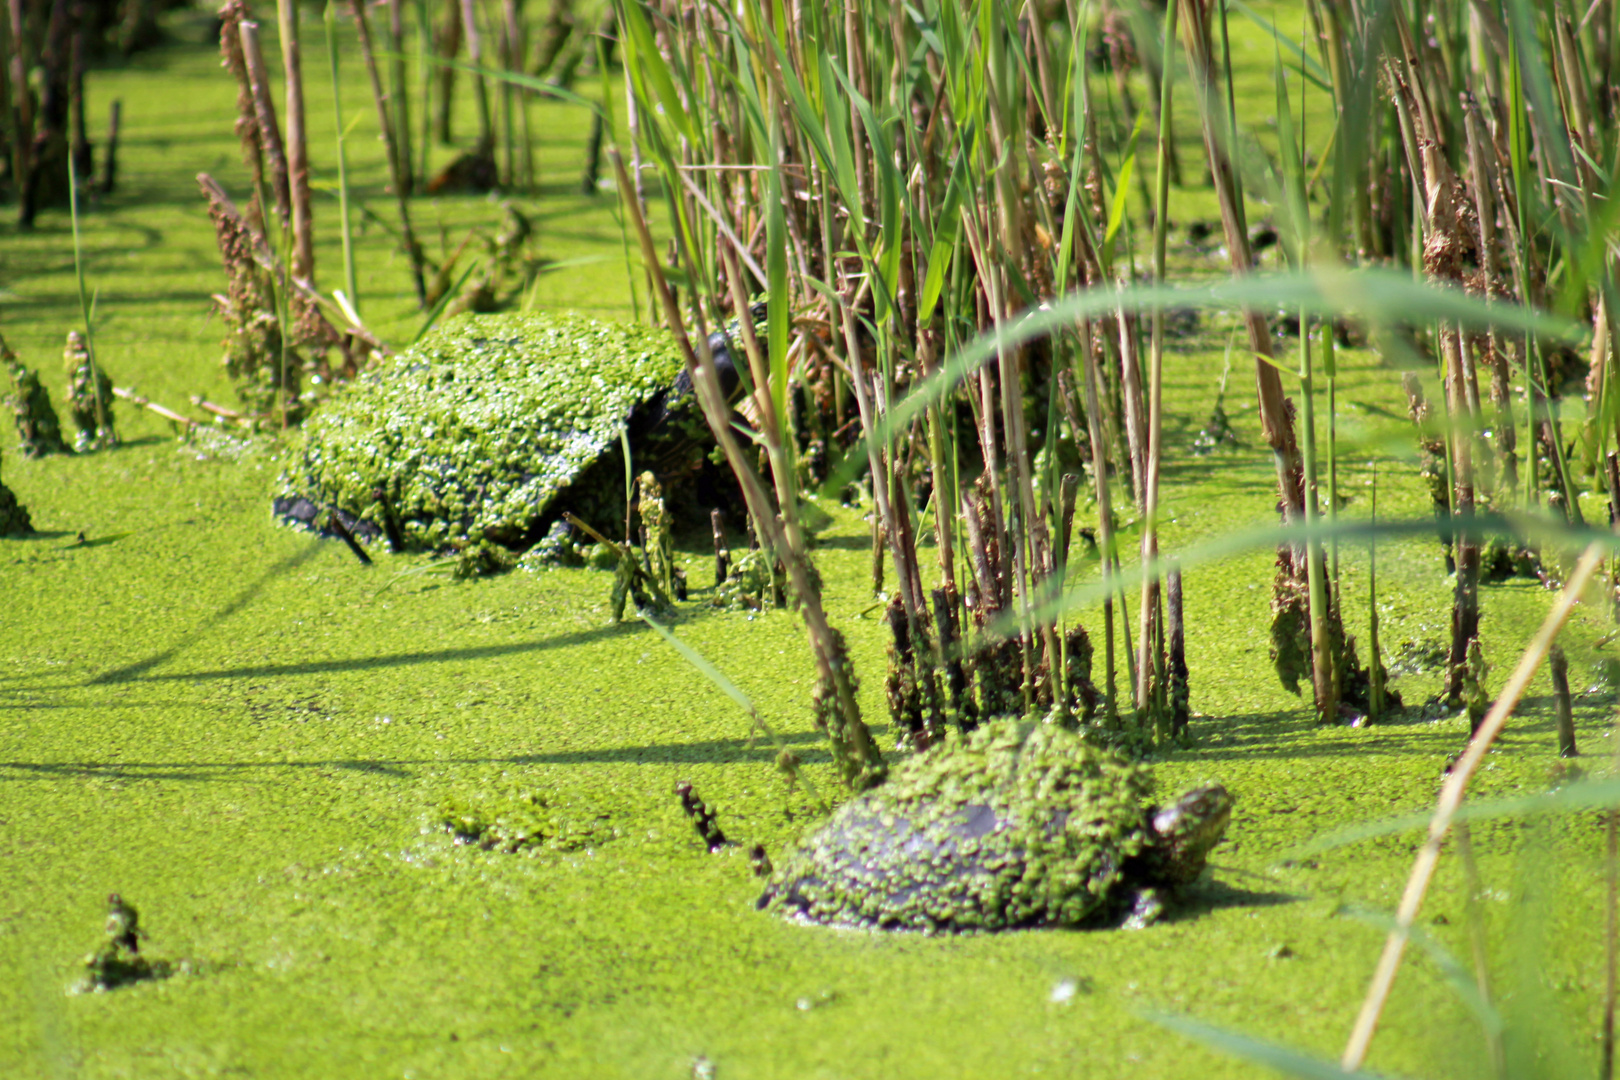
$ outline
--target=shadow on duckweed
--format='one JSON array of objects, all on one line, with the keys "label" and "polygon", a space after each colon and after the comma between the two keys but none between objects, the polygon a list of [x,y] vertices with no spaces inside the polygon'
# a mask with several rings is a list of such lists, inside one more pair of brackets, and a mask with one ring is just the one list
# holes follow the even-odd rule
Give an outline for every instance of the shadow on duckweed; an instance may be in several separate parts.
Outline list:
[{"label": "shadow on duckweed", "polygon": [[[1178,901],[1159,916],[1157,921],[1164,924],[1196,920],[1219,910],[1265,908],[1304,902],[1310,898],[1304,894],[1252,889],[1230,884],[1213,876],[1207,876],[1186,889]],[[1233,873],[1232,869],[1211,863],[1208,868],[1209,875],[1225,875]]]},{"label": "shadow on duckweed", "polygon": [[252,603],[268,584],[277,578],[301,566],[315,556],[322,549],[322,542],[313,538],[299,549],[286,557],[267,570],[220,609],[185,633],[173,644],[146,659],[108,671],[89,680],[85,685],[101,685],[133,681],[187,649],[202,635]]},{"label": "shadow on duckweed", "polygon": [[[191,672],[145,675],[147,671],[171,658],[184,646],[175,646],[154,658],[108,672],[88,680],[85,685],[101,685],[139,681],[147,682],[289,677],[375,670],[435,663],[462,662],[539,652],[591,643],[599,640],[643,632],[639,626],[627,623],[579,631],[543,639],[494,645],[399,653],[344,659],[256,665]],[[219,615],[213,621],[218,622],[225,616]]]},{"label": "shadow on duckweed", "polygon": [[[416,776],[410,769],[468,765],[513,766],[591,763],[662,765],[681,764],[773,763],[777,758],[775,746],[754,745],[751,739],[738,738],[707,740],[681,744],[652,744],[592,750],[482,757],[353,758],[292,761],[278,760],[175,762],[134,761],[130,762],[75,761],[55,762],[0,761],[0,779],[116,778],[126,780],[188,780],[211,782],[260,770],[296,769],[301,770],[339,769],[409,778]],[[827,764],[831,760],[818,731],[782,735],[804,764]]]}]

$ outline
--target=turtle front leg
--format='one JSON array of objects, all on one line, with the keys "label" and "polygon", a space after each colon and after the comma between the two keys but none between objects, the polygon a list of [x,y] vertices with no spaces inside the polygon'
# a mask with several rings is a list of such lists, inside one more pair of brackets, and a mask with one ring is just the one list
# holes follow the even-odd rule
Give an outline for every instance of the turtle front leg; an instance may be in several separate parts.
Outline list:
[{"label": "turtle front leg", "polygon": [[1148,886],[1136,889],[1127,895],[1129,906],[1127,913],[1120,925],[1125,929],[1141,929],[1157,921],[1168,907],[1168,896],[1162,888]]}]

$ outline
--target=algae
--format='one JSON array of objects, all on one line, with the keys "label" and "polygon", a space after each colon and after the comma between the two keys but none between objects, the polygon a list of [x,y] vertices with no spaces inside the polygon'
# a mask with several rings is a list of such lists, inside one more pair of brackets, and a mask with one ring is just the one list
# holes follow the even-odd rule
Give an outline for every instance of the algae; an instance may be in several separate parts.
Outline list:
[{"label": "algae", "polygon": [[449,833],[457,842],[504,853],[527,851],[573,852],[596,848],[620,835],[610,814],[577,798],[533,790],[496,789],[449,796],[440,803],[433,816],[434,825]]}]

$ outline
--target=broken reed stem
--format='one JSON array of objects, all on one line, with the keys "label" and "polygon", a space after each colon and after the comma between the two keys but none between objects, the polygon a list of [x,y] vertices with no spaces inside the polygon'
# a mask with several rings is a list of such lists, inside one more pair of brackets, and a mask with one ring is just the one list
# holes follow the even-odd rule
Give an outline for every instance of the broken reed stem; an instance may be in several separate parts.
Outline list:
[{"label": "broken reed stem", "polygon": [[185,416],[128,389],[114,386],[111,391],[116,397],[129,401],[189,430],[199,424],[195,419]]},{"label": "broken reed stem", "polygon": [[1400,964],[1405,945],[1431,880],[1443,842],[1466,791],[1467,785],[1506,723],[1606,553],[1606,545],[1596,541],[1584,551],[1558,599],[1464,751],[1447,776],[1430,823],[1428,837],[1420,849],[1397,911],[1396,918],[1341,1060],[1342,1068],[1349,1073],[1361,1069]]},{"label": "broken reed stem", "polygon": [[93,324],[94,301],[87,297],[82,255],[82,248],[78,204],[78,179],[73,156],[69,154],[66,160],[68,173],[71,221],[77,294],[84,326],[86,351],[89,358],[91,387],[95,388],[98,438],[105,440],[111,437],[111,443],[103,442],[103,446],[116,444],[116,436],[111,436],[110,405],[104,398],[99,360],[94,341]]},{"label": "broken reed stem", "polygon": [[711,514],[711,524],[715,561],[715,587],[719,587],[726,581],[729,573],[729,553],[726,543],[723,513],[718,509],[712,509]]},{"label": "broken reed stem", "polygon": [[1567,659],[1561,646],[1554,644],[1549,651],[1549,672],[1554,692],[1555,724],[1561,758],[1572,758],[1578,756],[1573,718]]},{"label": "broken reed stem", "polygon": [[426,308],[428,304],[424,268],[425,257],[411,223],[406,193],[407,181],[401,165],[399,145],[396,140],[387,97],[382,84],[372,44],[369,23],[366,17],[364,0],[350,0],[362,52],[372,89],[384,141],[401,229],[402,245],[411,264],[413,283],[419,307]]}]

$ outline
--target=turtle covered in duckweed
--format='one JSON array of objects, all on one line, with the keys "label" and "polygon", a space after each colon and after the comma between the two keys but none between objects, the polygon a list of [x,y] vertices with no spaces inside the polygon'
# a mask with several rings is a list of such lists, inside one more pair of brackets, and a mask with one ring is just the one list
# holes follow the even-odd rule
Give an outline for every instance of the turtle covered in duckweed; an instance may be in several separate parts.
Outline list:
[{"label": "turtle covered in duckweed", "polygon": [[[623,521],[625,472],[621,446],[629,440],[637,470],[652,469],[667,484],[698,475],[711,442],[677,346],[664,330],[570,314],[505,314],[455,318],[340,391],[309,420],[288,455],[273,505],[276,515],[292,523],[328,531],[334,516],[342,529],[369,541],[384,537],[392,550],[440,551],[496,545],[520,553],[540,541],[566,509],[606,530]],[[724,335],[716,332],[709,341],[727,395],[739,383]]]},{"label": "turtle covered in duckweed", "polygon": [[1125,917],[1137,925],[1151,920],[1203,871],[1207,854],[1224,835],[1233,799],[1220,785],[1203,786],[1160,808],[1151,807],[1148,771],[1055,726],[1038,726],[1027,733],[1014,721],[999,721],[912,758],[894,769],[885,783],[849,802],[777,867],[758,906],[821,924],[942,932],[1107,924]]}]

